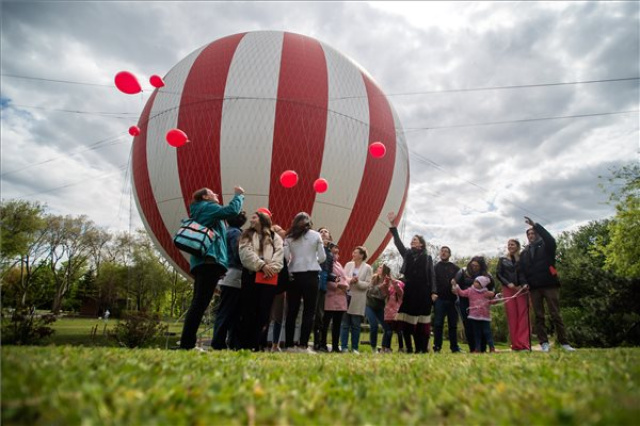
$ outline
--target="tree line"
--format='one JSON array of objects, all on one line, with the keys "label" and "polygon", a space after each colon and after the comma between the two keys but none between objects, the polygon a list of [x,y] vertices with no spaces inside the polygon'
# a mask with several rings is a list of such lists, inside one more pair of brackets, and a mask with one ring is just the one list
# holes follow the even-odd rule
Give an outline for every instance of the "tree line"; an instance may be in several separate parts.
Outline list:
[{"label": "tree line", "polygon": [[36,201],[11,200],[3,201],[0,210],[2,241],[0,248],[0,267],[3,307],[47,309],[56,314],[64,310],[96,314],[108,309],[116,316],[123,310],[130,310],[154,312],[173,317],[179,317],[189,302],[192,289],[190,283],[175,270],[157,251],[145,231],[139,230],[132,233],[124,232],[113,232],[98,226],[85,215],[72,215],[62,216],[49,213],[46,206]]}]

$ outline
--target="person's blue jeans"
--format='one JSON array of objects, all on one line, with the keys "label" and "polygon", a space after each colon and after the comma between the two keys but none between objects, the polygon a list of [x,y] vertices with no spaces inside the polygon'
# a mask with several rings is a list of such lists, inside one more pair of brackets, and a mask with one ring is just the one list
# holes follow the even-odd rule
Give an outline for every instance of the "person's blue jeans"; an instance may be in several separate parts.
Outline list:
[{"label": "person's blue jeans", "polygon": [[456,300],[444,300],[439,298],[435,300],[434,309],[434,351],[439,352],[442,348],[443,341],[444,323],[446,317],[448,325],[448,335],[451,352],[459,352],[460,350],[457,340],[457,330],[458,310],[456,306],[457,302]]},{"label": "person's blue jeans", "polygon": [[[486,321],[469,319],[473,329],[474,335],[475,344],[476,344],[475,348],[476,352],[484,352],[488,345],[490,349],[494,349],[494,344],[492,336],[491,325],[491,321]],[[486,345],[482,345],[483,339],[486,341]]]},{"label": "person's blue jeans", "polygon": [[361,325],[363,318],[363,316],[349,314],[345,313],[342,318],[341,331],[341,345],[342,351],[347,351],[348,349],[349,334],[351,334],[351,346],[352,350],[358,350],[360,337]]},{"label": "person's blue jeans", "polygon": [[392,335],[392,331],[388,324],[384,320],[384,307],[379,309],[373,308],[366,305],[365,314],[370,327],[370,344],[374,353],[377,347],[378,327],[380,324],[383,329],[383,335],[382,346],[385,348],[390,348]]}]

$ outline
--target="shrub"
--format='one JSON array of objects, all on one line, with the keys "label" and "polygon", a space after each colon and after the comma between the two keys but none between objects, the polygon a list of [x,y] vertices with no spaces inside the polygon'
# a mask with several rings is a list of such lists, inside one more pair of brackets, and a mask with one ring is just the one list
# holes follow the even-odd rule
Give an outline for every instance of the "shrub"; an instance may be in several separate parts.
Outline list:
[{"label": "shrub", "polygon": [[163,322],[159,314],[151,314],[139,311],[129,311],[124,313],[123,318],[116,327],[113,336],[120,345],[130,348],[143,347],[148,347],[158,338],[164,335],[168,328]]},{"label": "shrub", "polygon": [[2,319],[2,344],[29,345],[40,343],[41,340],[53,334],[54,330],[49,325],[56,321],[55,315],[51,314],[38,315],[34,309],[23,308],[21,309],[16,309],[12,314],[9,320]]}]

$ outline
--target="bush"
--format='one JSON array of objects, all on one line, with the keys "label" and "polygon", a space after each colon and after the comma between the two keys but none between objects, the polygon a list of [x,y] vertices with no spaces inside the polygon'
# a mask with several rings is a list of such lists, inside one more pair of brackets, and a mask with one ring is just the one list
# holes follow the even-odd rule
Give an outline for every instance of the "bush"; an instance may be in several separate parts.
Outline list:
[{"label": "bush", "polygon": [[168,327],[163,323],[160,314],[151,314],[139,311],[129,311],[124,313],[123,318],[116,327],[113,336],[120,345],[130,348],[143,347],[148,347],[158,338],[162,336],[168,331]]},{"label": "bush", "polygon": [[43,339],[53,334],[54,330],[49,325],[56,321],[55,315],[51,314],[38,315],[34,309],[23,308],[21,309],[16,309],[12,314],[9,320],[2,319],[2,344],[29,345],[37,344]]}]

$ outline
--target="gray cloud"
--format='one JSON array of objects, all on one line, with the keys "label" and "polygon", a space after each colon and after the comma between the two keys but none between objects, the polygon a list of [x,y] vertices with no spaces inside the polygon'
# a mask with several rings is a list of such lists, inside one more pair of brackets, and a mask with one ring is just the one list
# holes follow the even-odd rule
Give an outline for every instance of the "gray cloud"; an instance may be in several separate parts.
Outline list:
[{"label": "gray cloud", "polygon": [[[639,4],[635,2],[568,2],[448,3],[454,27],[424,19],[419,26],[407,15],[389,13],[367,3],[195,2],[4,2],[2,13],[2,74],[7,74],[104,84],[109,87],[64,84],[2,77],[2,198],[13,198],[33,194],[59,213],[87,214],[98,223],[126,230],[129,204],[128,173],[120,168],[128,163],[130,140],[126,129],[135,122],[148,95],[125,97],[111,86],[115,72],[125,69],[137,74],[146,88],[149,74],[164,74],[183,57],[201,46],[225,35],[258,30],[284,30],[312,36],[336,48],[363,66],[389,95],[437,90],[636,77],[640,74]],[[598,175],[637,156],[638,114],[412,131],[406,132],[411,158],[411,186],[404,235],[423,234],[436,245],[449,244],[458,255],[497,252],[511,236],[524,236],[523,215],[530,214],[556,232],[614,213],[598,186]],[[422,128],[638,109],[639,87],[638,81],[390,97],[406,128]],[[118,113],[114,116],[60,112],[55,109]]]}]

